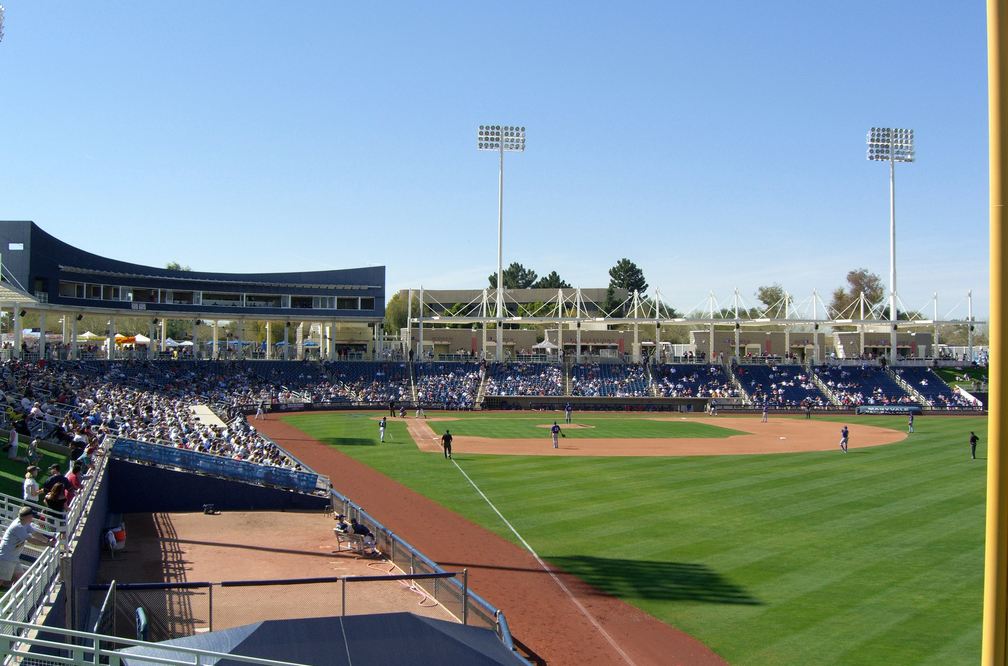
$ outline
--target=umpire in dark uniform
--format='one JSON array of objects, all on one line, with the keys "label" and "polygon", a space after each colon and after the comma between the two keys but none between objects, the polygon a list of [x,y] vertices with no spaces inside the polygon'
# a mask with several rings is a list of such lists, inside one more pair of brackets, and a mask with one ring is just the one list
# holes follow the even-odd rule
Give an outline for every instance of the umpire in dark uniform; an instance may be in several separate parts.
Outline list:
[{"label": "umpire in dark uniform", "polygon": [[447,429],[445,433],[442,437],[441,440],[444,451],[444,455],[446,459],[452,459],[452,436]]}]

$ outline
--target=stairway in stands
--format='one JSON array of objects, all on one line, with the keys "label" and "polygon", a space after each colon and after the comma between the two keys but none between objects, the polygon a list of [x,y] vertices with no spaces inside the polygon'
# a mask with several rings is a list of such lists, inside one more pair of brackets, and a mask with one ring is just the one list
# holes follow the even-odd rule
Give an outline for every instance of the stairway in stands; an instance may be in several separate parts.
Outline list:
[{"label": "stairway in stands", "polygon": [[418,405],[418,395],[416,387],[415,372],[414,363],[411,362],[406,364],[409,370],[410,385],[412,402],[414,405]]},{"label": "stairway in stands", "polygon": [[834,392],[825,384],[813,368],[809,367],[809,372],[814,384],[826,397],[832,406],[839,406],[841,405],[840,401]]},{"label": "stairway in stands", "polygon": [[897,385],[905,391],[922,406],[933,406],[931,401],[930,401],[912,385],[901,376],[893,371],[891,367],[886,367],[885,372]]},{"label": "stairway in stands", "polygon": [[842,359],[846,358],[845,350],[842,339],[839,332],[834,331],[832,335],[833,335],[833,339],[834,351],[838,359]]},{"label": "stairway in stands", "polygon": [[477,389],[476,395],[474,399],[473,408],[475,410],[482,410],[485,397],[487,383],[490,373],[490,369],[488,364],[485,372],[482,377]]}]

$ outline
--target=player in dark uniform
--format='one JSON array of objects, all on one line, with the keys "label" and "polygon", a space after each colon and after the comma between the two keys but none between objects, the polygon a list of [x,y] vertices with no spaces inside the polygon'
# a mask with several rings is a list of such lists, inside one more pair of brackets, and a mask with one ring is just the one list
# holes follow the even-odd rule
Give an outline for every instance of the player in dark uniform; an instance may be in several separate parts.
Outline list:
[{"label": "player in dark uniform", "polygon": [[565,436],[562,432],[560,427],[555,420],[550,429],[553,446],[556,450],[558,447],[558,436]]},{"label": "player in dark uniform", "polygon": [[452,436],[448,430],[447,430],[441,438],[442,445],[444,450],[444,455],[446,459],[452,459]]},{"label": "player in dark uniform", "polygon": [[971,435],[969,439],[971,459],[976,459],[976,449],[978,441],[978,437],[975,433],[971,431]]}]

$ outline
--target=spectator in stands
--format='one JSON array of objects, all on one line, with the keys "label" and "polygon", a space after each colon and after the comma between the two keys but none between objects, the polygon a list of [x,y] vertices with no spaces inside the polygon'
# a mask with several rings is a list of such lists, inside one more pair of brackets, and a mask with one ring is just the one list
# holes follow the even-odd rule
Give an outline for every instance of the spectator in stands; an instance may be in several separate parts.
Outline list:
[{"label": "spectator in stands", "polygon": [[43,500],[46,506],[50,509],[57,512],[64,512],[68,500],[67,494],[69,486],[65,485],[61,482],[56,482],[48,491]]},{"label": "spectator in stands", "polygon": [[83,474],[82,469],[82,465],[79,461],[75,461],[70,472],[66,477],[69,482],[69,486],[67,486],[67,502],[69,503],[81,488]]},{"label": "spectator in stands", "polygon": [[8,451],[8,459],[15,460],[17,459],[19,440],[19,434],[16,428],[12,428],[9,432]]},{"label": "spectator in stands", "polygon": [[20,509],[19,514],[8,526],[0,539],[0,587],[9,587],[25,572],[20,560],[25,545],[30,541],[43,545],[56,545],[55,537],[50,538],[37,531],[33,524],[33,520],[37,515],[32,508],[25,506]]},{"label": "spectator in stands", "polygon": [[23,498],[25,501],[38,502],[40,489],[39,485],[36,479],[39,468],[35,465],[29,465],[26,471],[23,486]]},{"label": "spectator in stands", "polygon": [[59,465],[55,464],[52,464],[49,469],[49,475],[45,482],[42,485],[40,491],[40,496],[44,498],[49,494],[51,490],[56,484],[60,484],[64,488],[68,487],[70,484],[69,480],[59,471]]}]

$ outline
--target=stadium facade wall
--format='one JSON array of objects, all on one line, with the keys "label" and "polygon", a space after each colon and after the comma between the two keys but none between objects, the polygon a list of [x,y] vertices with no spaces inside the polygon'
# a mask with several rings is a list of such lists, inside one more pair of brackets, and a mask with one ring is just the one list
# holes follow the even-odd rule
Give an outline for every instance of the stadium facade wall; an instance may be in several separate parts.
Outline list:
[{"label": "stadium facade wall", "polygon": [[[81,250],[56,238],[29,221],[0,221],[0,245],[5,273],[13,277],[28,293],[40,301],[76,310],[91,308],[116,309],[136,314],[137,309],[170,316],[172,312],[228,316],[251,315],[266,317],[310,320],[331,319],[374,321],[383,319],[385,303],[385,266],[321,271],[242,274],[171,270],[134,264],[107,258]],[[162,298],[169,291],[183,293],[239,294],[244,296],[235,303],[225,305],[200,302],[179,303]],[[129,298],[95,297],[90,288],[75,294],[74,285],[128,288]],[[274,307],[264,301],[250,308],[246,295],[265,297],[285,297],[290,305]],[[318,307],[311,302],[314,297],[333,299],[331,308],[318,301]],[[347,307],[338,307],[342,298]],[[349,308],[350,301],[354,301],[357,307]],[[292,297],[299,297],[296,308]]]},{"label": "stadium facade wall", "polygon": [[329,506],[329,498],[242,483],[199,474],[114,459],[110,463],[110,487],[109,510],[119,513],[187,512],[202,511],[204,504],[213,504],[217,510],[245,511],[268,510],[322,510]]}]

